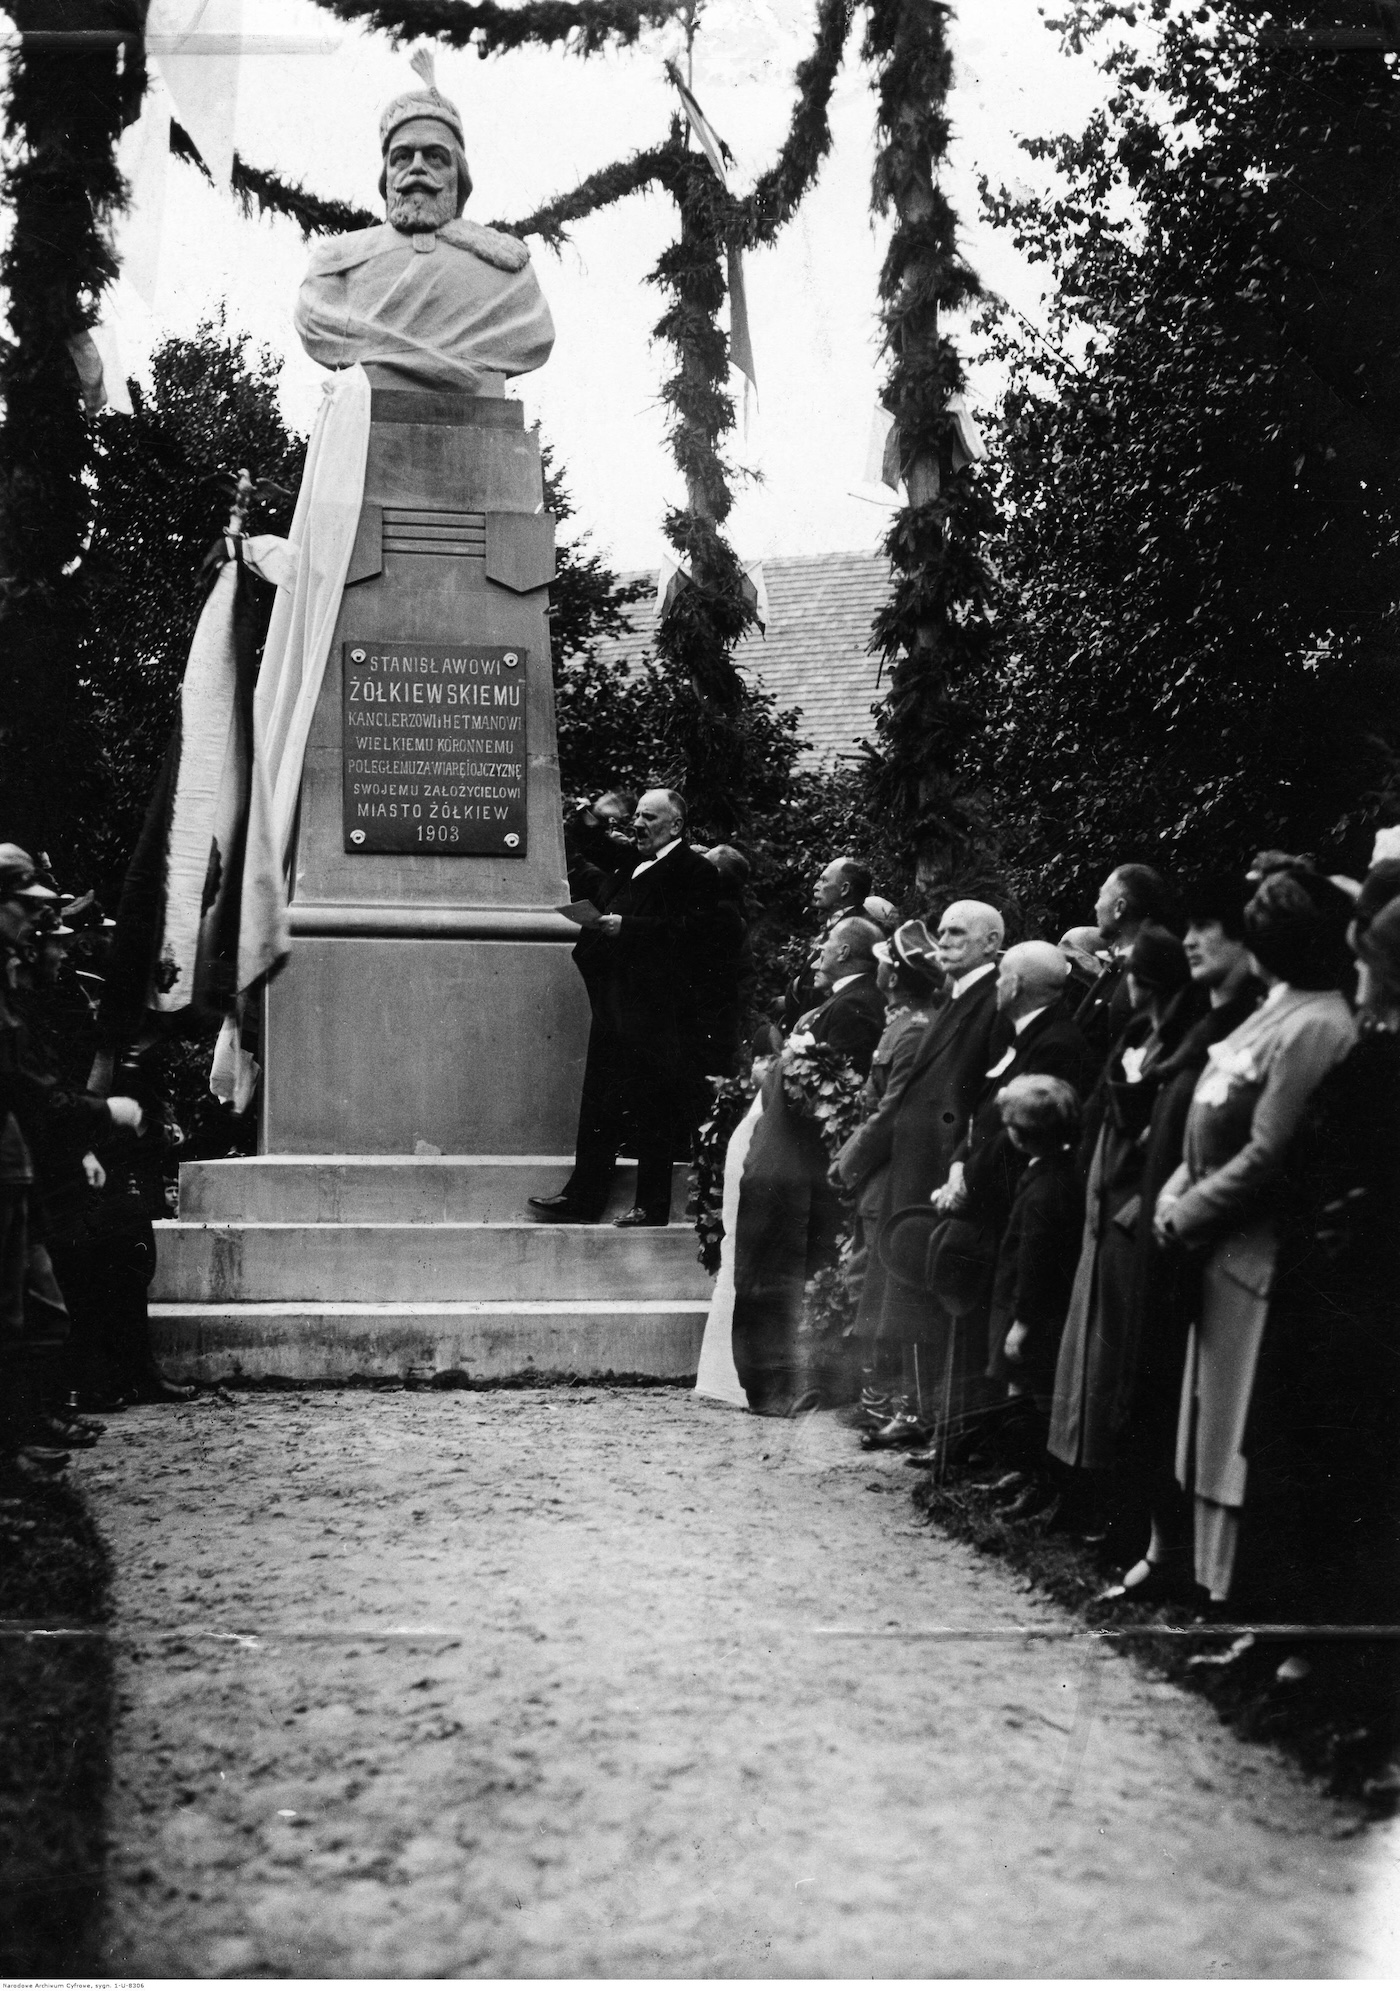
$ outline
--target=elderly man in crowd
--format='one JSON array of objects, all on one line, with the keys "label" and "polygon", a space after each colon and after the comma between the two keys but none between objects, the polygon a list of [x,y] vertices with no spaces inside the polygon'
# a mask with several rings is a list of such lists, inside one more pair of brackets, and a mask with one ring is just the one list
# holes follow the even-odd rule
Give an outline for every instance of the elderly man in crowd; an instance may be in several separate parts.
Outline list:
[{"label": "elderly man in crowd", "polygon": [[[1003,1025],[1009,1024],[1013,1038],[986,1072],[968,1129],[950,1166],[946,1183],[932,1196],[935,1211],[959,1219],[980,1231],[987,1261],[986,1289],[960,1320],[959,1333],[968,1340],[970,1364],[978,1344],[986,1344],[988,1388],[981,1390],[970,1376],[965,1394],[964,1417],[974,1421],[981,1410],[999,1408],[1004,1404],[1003,1329],[993,1344],[988,1324],[994,1249],[1005,1231],[1019,1180],[1027,1162],[1027,1151],[1012,1140],[998,1103],[1006,1087],[1021,1077],[1042,1076],[1066,1081],[1079,1096],[1089,1082],[1094,1058],[1064,999],[1071,971],[1061,950],[1043,941],[1028,941],[1008,949],[997,970],[995,1004]],[[916,1452],[910,1463],[949,1465],[950,1460]]]},{"label": "elderly man in crowd", "polygon": [[624,1114],[637,1148],[638,1174],[635,1206],[615,1221],[619,1227],[662,1226],[669,1223],[673,1165],[687,1156],[702,1102],[704,1035],[701,996],[716,936],[721,888],[718,871],[684,841],[685,803],[675,790],[651,790],[637,804],[634,829],[638,858],[600,880],[595,893],[601,916],[581,933],[574,955],[590,991],[593,1015],[580,1109],[574,1169],[562,1192],[528,1199],[535,1214],[544,1220],[591,1223],[601,1220],[624,1134]]},{"label": "elderly man in crowd", "polygon": [[1129,863],[1116,866],[1104,881],[1095,906],[1095,929],[1111,955],[1110,963],[1081,998],[1074,1012],[1085,1037],[1102,1062],[1129,1022],[1131,1012],[1126,975],[1127,958],[1144,924],[1165,922],[1171,895],[1161,875],[1146,865]]},{"label": "elderly man in crowd", "polygon": [[[935,947],[949,997],[932,1020],[915,1055],[897,1110],[887,1125],[889,1170],[880,1219],[882,1229],[894,1212],[929,1200],[945,1183],[993,1059],[991,1045],[996,1019],[996,963],[1005,933],[1002,916],[994,907],[978,901],[957,901],[942,914]],[[942,1398],[952,1353],[962,1380],[970,1372],[966,1337],[954,1348],[953,1324],[923,1290],[897,1281],[878,1263],[878,1247],[862,1292],[856,1329],[870,1383],[864,1401],[872,1422],[888,1404],[891,1415],[880,1420],[880,1436],[885,1443],[915,1444],[927,1430],[926,1416]],[[983,1350],[978,1348],[975,1371],[986,1366]],[[877,1166],[885,1157],[877,1152],[867,1158]]]}]

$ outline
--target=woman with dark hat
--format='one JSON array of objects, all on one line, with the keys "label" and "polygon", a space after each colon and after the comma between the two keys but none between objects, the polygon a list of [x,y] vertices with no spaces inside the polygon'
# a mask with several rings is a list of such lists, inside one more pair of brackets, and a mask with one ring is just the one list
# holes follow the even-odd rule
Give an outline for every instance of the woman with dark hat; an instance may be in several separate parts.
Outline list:
[{"label": "woman with dark hat", "polygon": [[1153,1068],[1151,1112],[1144,1147],[1140,1211],[1134,1243],[1135,1263],[1131,1329],[1136,1341],[1125,1359],[1119,1408],[1124,1476],[1124,1575],[1105,1593],[1105,1599],[1151,1603],[1191,1591],[1191,1508],[1175,1479],[1176,1439],[1187,1334],[1196,1315],[1200,1262],[1157,1242],[1152,1219],[1158,1192],[1180,1163],[1189,1104],[1211,1048],[1251,1016],[1262,995],[1245,934],[1245,906],[1254,888],[1234,874],[1196,880],[1181,894],[1186,926],[1184,946],[1191,983],[1176,999],[1191,1022],[1174,1049]]},{"label": "woman with dark hat", "polygon": [[1278,1254],[1285,1162],[1314,1093],[1355,1042],[1355,1024],[1338,986],[1349,971],[1346,936],[1353,908],[1345,892],[1302,864],[1269,871],[1246,908],[1246,934],[1266,995],[1258,1010],[1210,1050],[1194,1092],[1185,1130],[1183,1161],[1158,1195],[1154,1221],[1158,1241],[1203,1258],[1200,1300],[1186,1355],[1177,1456],[1177,1476],[1194,1504],[1194,1574],[1215,1602],[1233,1599],[1250,1572],[1239,1551],[1251,1477],[1244,1442]]},{"label": "woman with dark hat", "polygon": [[[1080,1257],[1056,1369],[1047,1451],[1062,1464],[1101,1477],[1119,1462],[1119,1404],[1126,1363],[1138,1345],[1132,1326],[1135,1244],[1146,1131],[1154,1094],[1156,1071],[1192,1019],[1174,1000],[1189,982],[1183,943],[1166,929],[1149,923],[1140,930],[1127,957],[1127,979],[1133,1017],[1111,1054],[1086,1116],[1085,1148],[1091,1154]],[[1085,1501],[1105,1483],[1100,1477],[1077,1486]]]}]

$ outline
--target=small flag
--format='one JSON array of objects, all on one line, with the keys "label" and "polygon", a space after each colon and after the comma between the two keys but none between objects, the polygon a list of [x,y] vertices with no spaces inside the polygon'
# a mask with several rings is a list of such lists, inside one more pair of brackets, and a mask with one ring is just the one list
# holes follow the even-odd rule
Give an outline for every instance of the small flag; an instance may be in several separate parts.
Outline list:
[{"label": "small flag", "polygon": [[728,146],[715,133],[683,79],[674,61],[668,60],[665,65],[666,74],[680,95],[688,120],[701,147],[722,185],[727,189],[727,164],[733,163],[733,155]]},{"label": "small flag", "polygon": [[868,485],[884,484],[897,491],[901,481],[899,456],[900,433],[893,417],[883,405],[877,404],[872,413],[863,480]]},{"label": "small flag", "polygon": [[769,601],[763,564],[761,560],[744,563],[744,579],[743,590],[745,599],[753,610],[756,623],[761,634],[766,636],[766,627],[769,616]]},{"label": "small flag", "polygon": [[756,371],[752,345],[741,251],[737,245],[730,245],[728,252],[728,284],[730,303],[729,355],[731,364],[742,373],[748,385],[757,393]]},{"label": "small flag", "polygon": [[947,411],[953,423],[952,468],[955,474],[970,463],[980,461],[985,457],[986,449],[964,393],[960,393],[950,398],[947,404]]}]

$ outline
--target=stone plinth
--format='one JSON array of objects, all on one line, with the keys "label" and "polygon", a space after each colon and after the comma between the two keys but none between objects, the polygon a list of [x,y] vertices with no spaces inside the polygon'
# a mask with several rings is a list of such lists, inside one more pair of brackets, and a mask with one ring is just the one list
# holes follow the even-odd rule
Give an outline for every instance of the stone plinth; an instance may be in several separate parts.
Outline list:
[{"label": "stone plinth", "polygon": [[[537,444],[516,401],[376,388],[359,531],[306,754],[291,899],[292,957],[265,999],[261,1145],[267,1153],[411,1153],[419,1140],[447,1150],[555,1153],[571,1147],[588,1025],[587,1002],[568,955],[576,931],[551,910],[567,896],[546,611],[553,560]],[[346,745],[355,711],[347,705],[347,658],[431,649],[492,658],[502,698],[524,695],[504,716],[523,719],[527,749],[524,830],[488,853],[448,855],[436,847],[388,852],[357,849]],[[481,808],[477,799],[429,800],[415,768],[441,764],[441,755],[401,763],[408,779],[386,777],[383,754],[365,753],[366,782],[395,809]],[[472,777],[431,782],[432,790],[498,792],[491,782]],[[405,716],[441,725],[443,708],[423,705]],[[413,687],[377,678],[379,695]],[[380,723],[404,723],[396,707]],[[437,834],[430,818],[413,833]]]},{"label": "stone plinth", "polygon": [[[666,1229],[616,1231],[612,1226],[541,1225],[527,1220],[524,1199],[541,1184],[560,1181],[569,1161],[560,1155],[404,1157],[273,1157],[190,1164],[181,1169],[180,1219],[157,1225],[158,1273],[151,1311],[155,1348],[174,1373],[203,1379],[429,1376],[451,1368],[481,1381],[538,1374],[688,1376],[696,1370],[711,1284],[696,1260],[694,1232],[681,1221]],[[634,1169],[618,1171],[610,1213],[627,1208],[634,1196]],[[677,1169],[674,1208],[683,1205],[685,1171]]]}]

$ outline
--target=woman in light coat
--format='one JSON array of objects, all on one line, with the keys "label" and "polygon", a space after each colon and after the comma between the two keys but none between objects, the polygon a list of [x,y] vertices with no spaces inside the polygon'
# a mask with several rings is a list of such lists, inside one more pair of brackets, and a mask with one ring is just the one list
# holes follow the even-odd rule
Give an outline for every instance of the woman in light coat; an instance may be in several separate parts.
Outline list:
[{"label": "woman in light coat", "polygon": [[1160,1242],[1203,1255],[1202,1296],[1187,1348],[1178,1439],[1177,1477],[1194,1502],[1195,1579],[1217,1603],[1233,1597],[1250,1572],[1237,1570],[1242,1515],[1248,1496],[1248,1468],[1244,1447],[1256,1369],[1278,1256],[1278,1222],[1290,1146],[1316,1088],[1353,1046],[1356,1025],[1338,986],[1349,970],[1345,938],[1352,904],[1336,886],[1301,863],[1266,874],[1246,911],[1246,935],[1267,994],[1259,1010],[1210,1050],[1187,1116],[1183,1162],[1159,1193],[1154,1222]]}]

